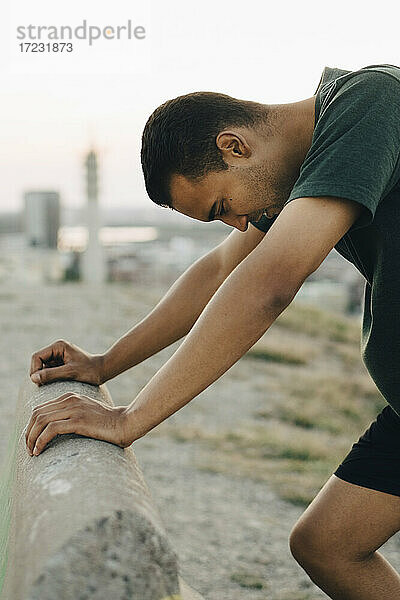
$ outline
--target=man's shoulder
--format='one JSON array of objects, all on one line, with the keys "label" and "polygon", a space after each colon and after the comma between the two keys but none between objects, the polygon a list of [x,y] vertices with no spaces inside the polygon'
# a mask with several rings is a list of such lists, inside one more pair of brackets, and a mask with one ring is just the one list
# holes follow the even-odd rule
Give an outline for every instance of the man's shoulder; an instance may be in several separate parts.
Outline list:
[{"label": "man's shoulder", "polygon": [[[371,65],[357,70],[345,72],[342,70],[332,69],[327,75],[325,79],[325,83],[322,83],[321,90],[325,85],[325,90],[324,105],[326,106],[334,99],[347,92],[353,92],[364,97],[370,94],[385,92],[397,94],[400,93],[400,67],[393,65]],[[339,76],[335,76],[339,70]]]},{"label": "man's shoulder", "polygon": [[400,94],[400,68],[396,66],[397,72],[392,68],[391,73],[387,68],[363,68],[349,73],[332,80],[321,92],[321,99],[318,120],[320,124],[327,118],[339,113],[340,118],[344,117],[348,118],[353,113],[361,113],[374,109],[389,114],[393,111],[397,119]]},{"label": "man's shoulder", "polygon": [[393,65],[387,64],[379,64],[375,65],[370,65],[361,69],[355,72],[364,72],[374,74],[375,78],[377,73],[379,78],[379,74],[382,74],[394,81],[400,84],[400,66]]},{"label": "man's shoulder", "polygon": [[376,73],[385,75],[400,83],[400,66],[388,64],[378,64],[374,65],[368,65],[359,69],[349,70],[336,67],[325,66],[323,71],[315,93],[318,93],[323,87],[333,83],[338,86],[353,78],[358,76],[369,75]]},{"label": "man's shoulder", "polygon": [[398,73],[393,70],[391,72],[386,69],[369,69],[365,68],[353,72],[347,76],[345,78],[338,87],[339,91],[342,88],[348,89],[355,85],[359,88],[364,86],[366,90],[382,89],[393,89],[398,93],[400,90],[400,68],[397,69]]}]

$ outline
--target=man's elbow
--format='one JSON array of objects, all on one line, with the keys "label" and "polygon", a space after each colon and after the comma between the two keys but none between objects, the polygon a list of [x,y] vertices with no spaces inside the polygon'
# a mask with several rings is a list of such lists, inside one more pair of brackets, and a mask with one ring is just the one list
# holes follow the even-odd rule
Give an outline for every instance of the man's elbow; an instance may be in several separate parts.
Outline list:
[{"label": "man's elbow", "polygon": [[284,275],[284,269],[280,268],[279,270],[275,270],[265,279],[261,285],[264,290],[260,290],[260,297],[262,296],[265,300],[267,310],[275,307],[282,310],[288,306],[293,300],[305,281],[312,271],[310,270],[306,272],[298,273],[292,273],[290,270]]},{"label": "man's elbow", "polygon": [[264,302],[263,302],[266,312],[276,311],[279,313],[283,311],[293,300],[299,288],[297,288],[296,291],[288,290],[277,290],[269,291],[264,297]]}]

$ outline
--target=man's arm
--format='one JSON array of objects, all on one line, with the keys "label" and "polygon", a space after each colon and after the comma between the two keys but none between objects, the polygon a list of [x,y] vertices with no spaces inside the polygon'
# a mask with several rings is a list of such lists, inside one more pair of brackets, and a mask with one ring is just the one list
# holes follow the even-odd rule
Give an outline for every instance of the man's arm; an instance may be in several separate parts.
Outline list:
[{"label": "man's arm", "polygon": [[233,269],[252,251],[265,235],[262,231],[252,228],[245,232],[234,231],[217,247],[194,263],[172,286],[163,298],[147,316],[121,338],[103,355],[103,379],[108,380],[139,363],[180,339],[188,333],[213,295]]},{"label": "man's arm", "polygon": [[[31,361],[31,374],[41,378],[37,383],[45,383],[59,379],[73,379],[97,384],[105,382],[146,359],[186,335],[191,328],[214,293],[230,273],[257,245],[266,234],[252,227],[245,232],[234,231],[220,244],[186,270],[152,311],[151,313],[113,344],[105,354],[91,355],[80,348],[63,340],[59,340],[33,354]],[[48,361],[50,366],[43,365]]]},{"label": "man's arm", "polygon": [[304,281],[321,263],[340,238],[344,235],[361,213],[362,206],[354,201],[331,197],[293,199],[283,210],[262,241],[233,271],[211,300],[178,350],[150,381],[126,409],[125,434],[128,445],[143,435],[187,403],[227,371],[265,332],[294,297]]}]

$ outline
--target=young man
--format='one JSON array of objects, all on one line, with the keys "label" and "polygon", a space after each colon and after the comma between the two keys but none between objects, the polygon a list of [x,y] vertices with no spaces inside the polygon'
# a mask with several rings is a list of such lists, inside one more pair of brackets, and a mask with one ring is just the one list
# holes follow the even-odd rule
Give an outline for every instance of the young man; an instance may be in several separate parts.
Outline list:
[{"label": "young man", "polygon": [[150,117],[143,132],[142,162],[147,192],[152,200],[203,222],[218,219],[236,228],[223,243],[199,260],[182,275],[151,313],[102,355],[91,355],[62,339],[32,355],[31,379],[40,385],[56,379],[75,379],[92,383],[105,382],[188,334],[184,342],[128,407],[105,408],[86,396],[68,394],[36,407],[28,425],[26,437],[28,451],[39,453],[56,434],[72,432],[128,446],[183,406],[228,370],[263,334],[290,303],[306,278],[319,266],[333,246],[366,277],[361,357],[388,404],[313,500],[295,526],[290,537],[291,552],[313,580],[330,597],[337,600],[391,600],[400,599],[400,577],[377,549],[400,528],[400,315],[400,159],[400,68],[392,65],[370,65],[356,71],[325,68],[315,94],[306,100],[284,105],[265,105],[203,91],[176,98],[158,107]]}]

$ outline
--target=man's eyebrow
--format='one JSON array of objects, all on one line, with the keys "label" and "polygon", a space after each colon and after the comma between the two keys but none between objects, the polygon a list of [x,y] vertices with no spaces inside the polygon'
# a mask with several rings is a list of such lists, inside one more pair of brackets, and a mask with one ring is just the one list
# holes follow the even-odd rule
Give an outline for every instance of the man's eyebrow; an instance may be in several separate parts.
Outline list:
[{"label": "man's eyebrow", "polygon": [[209,213],[208,218],[208,222],[214,220],[217,207],[217,201],[215,201]]}]

